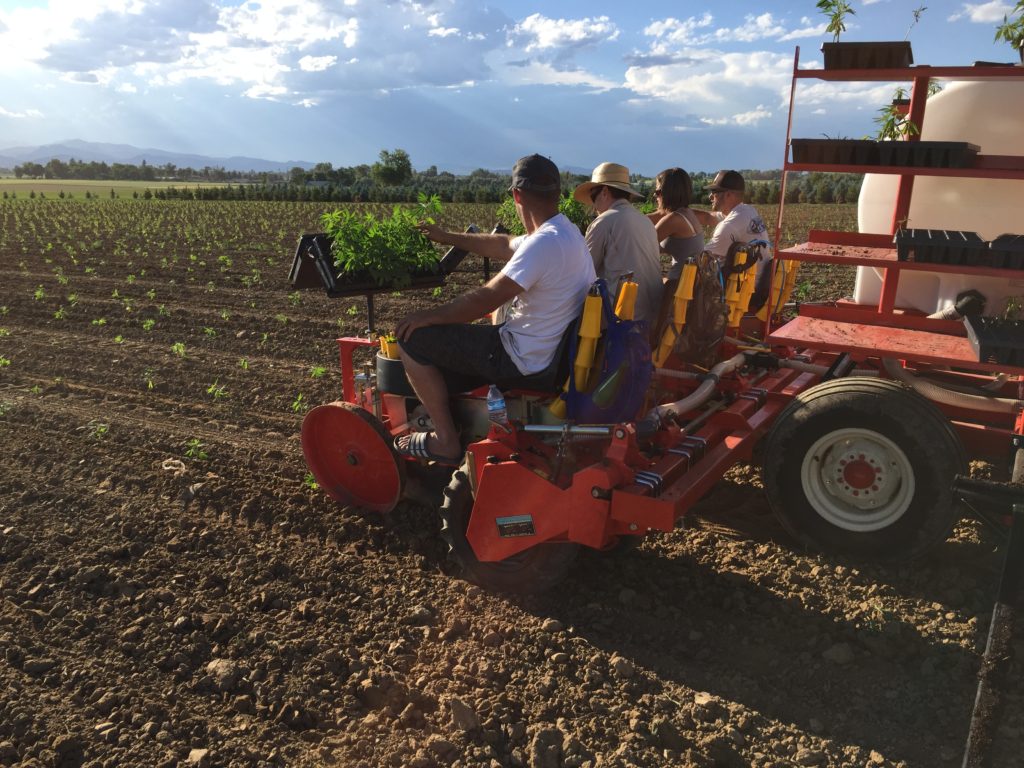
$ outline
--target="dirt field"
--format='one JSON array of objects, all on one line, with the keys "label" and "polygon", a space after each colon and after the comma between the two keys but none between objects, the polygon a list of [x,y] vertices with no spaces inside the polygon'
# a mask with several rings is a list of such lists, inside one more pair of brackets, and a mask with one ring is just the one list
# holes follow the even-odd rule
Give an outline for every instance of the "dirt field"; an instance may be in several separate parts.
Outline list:
[{"label": "dirt field", "polygon": [[[297,235],[315,229],[316,208],[298,205],[108,203],[93,219],[73,224],[59,203],[0,204],[0,664],[0,765],[79,766],[532,766],[539,768],[598,766],[901,766],[925,768],[960,765],[1001,559],[997,536],[970,520],[926,562],[886,569],[798,551],[770,514],[754,467],[737,466],[701,504],[688,526],[613,556],[586,556],[562,589],[523,599],[487,593],[450,574],[434,509],[409,501],[387,517],[339,507],[311,487],[298,438],[303,412],[340,396],[335,338],[366,328],[365,304],[288,290],[285,279]],[[1024,707],[1014,695],[1000,737],[1000,766],[1016,765],[1024,744]],[[427,294],[380,297],[377,327],[386,328]],[[818,290],[843,291],[849,277],[817,279]],[[479,278],[463,273],[440,294],[451,296]]]}]

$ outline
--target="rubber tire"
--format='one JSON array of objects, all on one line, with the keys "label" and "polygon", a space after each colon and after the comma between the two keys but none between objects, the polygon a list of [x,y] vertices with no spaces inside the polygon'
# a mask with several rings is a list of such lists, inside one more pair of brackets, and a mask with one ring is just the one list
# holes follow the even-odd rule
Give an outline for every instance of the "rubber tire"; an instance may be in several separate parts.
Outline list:
[{"label": "rubber tire", "polygon": [[521,594],[541,592],[551,588],[564,580],[577,558],[581,545],[570,543],[547,543],[539,544],[500,562],[480,562],[465,535],[474,503],[467,462],[454,473],[448,485],[444,490],[444,499],[440,512],[442,523],[441,535],[449,547],[449,555],[461,570],[466,579],[488,590]]},{"label": "rubber tire", "polygon": [[[780,413],[764,442],[763,481],[771,507],[783,525],[801,544],[810,548],[886,562],[897,562],[919,557],[947,538],[963,509],[950,489],[955,475],[968,471],[963,445],[949,421],[933,403],[895,381],[852,376],[823,383],[800,394]],[[805,457],[818,440],[833,432],[850,428],[875,431],[894,443],[904,453],[913,474],[914,492],[905,511],[893,523],[874,531],[850,531],[830,522],[812,505],[801,475]]]}]

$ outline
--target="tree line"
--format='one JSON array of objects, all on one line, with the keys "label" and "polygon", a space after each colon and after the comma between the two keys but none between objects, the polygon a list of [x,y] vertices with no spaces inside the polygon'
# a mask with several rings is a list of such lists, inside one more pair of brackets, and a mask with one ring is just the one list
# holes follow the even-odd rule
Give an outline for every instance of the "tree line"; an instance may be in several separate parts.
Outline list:
[{"label": "tree line", "polygon": [[[499,203],[507,196],[510,174],[481,168],[460,176],[432,166],[416,171],[406,150],[381,150],[377,163],[335,168],[330,162],[320,162],[310,169],[295,167],[286,172],[230,172],[213,166],[196,169],[173,165],[132,164],[52,159],[45,164],[26,162],[13,168],[16,178],[159,182],[164,181],[218,184],[222,186],[166,187],[135,193],[136,197],[164,199],[265,200],[329,202],[415,202],[419,194],[436,195],[444,202],[465,203]],[[802,173],[789,175],[786,192],[787,202],[824,203],[857,201],[862,174]],[[778,203],[781,193],[781,170],[740,170],[747,182],[747,201],[756,204]],[[706,187],[715,175],[709,172],[692,172],[695,204],[707,203]],[[648,197],[653,190],[653,179],[634,174],[631,183]],[[563,189],[571,189],[589,178],[584,175],[563,172]]]}]

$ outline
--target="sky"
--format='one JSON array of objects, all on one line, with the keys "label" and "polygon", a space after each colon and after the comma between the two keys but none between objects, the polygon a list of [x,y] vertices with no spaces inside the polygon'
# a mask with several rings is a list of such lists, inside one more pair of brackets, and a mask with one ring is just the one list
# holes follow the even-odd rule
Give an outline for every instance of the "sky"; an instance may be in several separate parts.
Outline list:
[{"label": "sky", "polygon": [[[221,157],[241,155],[279,161],[331,162],[335,167],[374,162],[382,149],[405,149],[417,170],[507,169],[522,155],[539,151],[564,168],[589,169],[607,160],[648,175],[676,165],[695,172],[724,168],[778,168],[782,164],[794,52],[799,45],[801,67],[821,67],[820,43],[831,39],[814,0],[732,0],[728,3],[674,1],[377,0],[0,0],[0,149],[78,139]],[[1011,0],[972,3],[932,0],[854,0],[843,41],[910,39],[916,64],[969,65],[976,60],[1015,61],[1016,51],[993,40],[995,27],[1013,7]],[[868,83],[833,85],[805,79],[798,88],[794,136],[861,136],[873,133],[876,111],[888,102],[895,84]],[[915,25],[913,11],[928,4]]]}]

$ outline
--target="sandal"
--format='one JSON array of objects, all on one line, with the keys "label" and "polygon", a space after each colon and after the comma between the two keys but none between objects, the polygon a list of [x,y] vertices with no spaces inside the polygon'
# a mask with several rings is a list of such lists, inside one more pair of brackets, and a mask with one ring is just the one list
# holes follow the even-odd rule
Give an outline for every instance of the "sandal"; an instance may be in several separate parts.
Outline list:
[{"label": "sandal", "polygon": [[457,467],[461,464],[462,455],[449,457],[434,453],[427,446],[431,433],[425,432],[416,432],[409,435],[407,443],[403,446],[398,442],[405,436],[396,437],[394,441],[394,449],[400,456],[425,461],[433,462],[439,465]]}]

